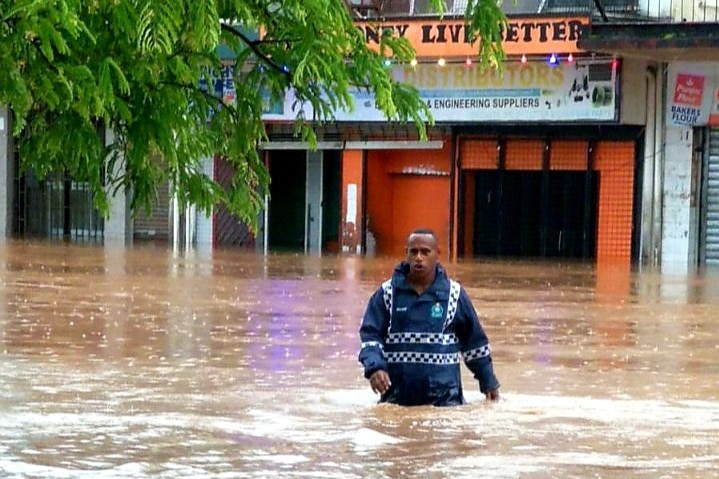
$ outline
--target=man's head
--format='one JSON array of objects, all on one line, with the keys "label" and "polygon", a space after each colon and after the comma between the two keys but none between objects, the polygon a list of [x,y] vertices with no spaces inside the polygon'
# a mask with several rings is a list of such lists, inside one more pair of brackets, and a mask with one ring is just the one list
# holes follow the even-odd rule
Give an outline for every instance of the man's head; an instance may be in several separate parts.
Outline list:
[{"label": "man's head", "polygon": [[407,239],[407,246],[406,250],[407,256],[406,260],[410,267],[410,278],[416,280],[427,280],[425,282],[430,282],[434,280],[435,271],[440,252],[438,244],[437,238],[433,231],[428,229],[418,229],[411,232]]}]

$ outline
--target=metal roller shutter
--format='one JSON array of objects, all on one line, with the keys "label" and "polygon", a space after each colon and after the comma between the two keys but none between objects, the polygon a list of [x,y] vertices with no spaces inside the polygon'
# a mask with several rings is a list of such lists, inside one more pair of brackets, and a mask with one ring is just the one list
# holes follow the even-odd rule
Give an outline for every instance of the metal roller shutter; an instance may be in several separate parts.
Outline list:
[{"label": "metal roller shutter", "polygon": [[705,229],[706,233],[705,238],[705,260],[707,264],[719,264],[719,128],[711,128],[709,134],[709,152],[707,165],[706,184],[706,209],[705,216],[706,220]]}]

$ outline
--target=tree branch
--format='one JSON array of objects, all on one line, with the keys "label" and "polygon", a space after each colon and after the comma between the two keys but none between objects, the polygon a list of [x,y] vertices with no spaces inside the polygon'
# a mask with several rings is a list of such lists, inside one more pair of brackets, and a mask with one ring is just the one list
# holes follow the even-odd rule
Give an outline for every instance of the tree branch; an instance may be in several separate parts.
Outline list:
[{"label": "tree branch", "polygon": [[252,51],[256,56],[260,58],[263,62],[271,67],[278,72],[286,77],[291,84],[292,80],[292,76],[291,72],[276,63],[257,47],[261,42],[251,40],[241,32],[229,25],[222,23],[221,26],[222,30],[227,32],[241,39]]}]

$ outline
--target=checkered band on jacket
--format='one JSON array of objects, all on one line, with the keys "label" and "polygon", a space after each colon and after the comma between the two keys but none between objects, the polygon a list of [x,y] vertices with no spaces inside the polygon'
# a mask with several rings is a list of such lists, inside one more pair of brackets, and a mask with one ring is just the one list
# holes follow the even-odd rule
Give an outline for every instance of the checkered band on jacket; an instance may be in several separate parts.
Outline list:
[{"label": "checkered band on jacket", "polygon": [[461,288],[459,283],[455,281],[450,279],[450,287],[448,305],[446,317],[443,326],[443,331],[447,330],[452,321],[453,320],[457,310],[460,296]]},{"label": "checkered band on jacket", "polygon": [[383,297],[385,306],[390,315],[389,323],[388,326],[388,330],[391,330],[391,324],[392,316],[391,318],[393,307],[393,290],[391,282],[391,278],[382,283],[381,287],[383,291]]},{"label": "checkered band on jacket", "polygon": [[386,342],[388,344],[410,343],[419,344],[440,344],[444,345],[455,344],[459,342],[457,335],[453,334],[418,332],[405,332],[401,333],[389,333]]},{"label": "checkered band on jacket", "polygon": [[440,365],[444,365],[459,364],[460,360],[460,354],[456,353],[436,353],[407,351],[400,352],[385,352],[387,363],[418,363]]},{"label": "checkered band on jacket", "polygon": [[475,349],[467,351],[462,354],[465,361],[467,362],[481,358],[490,356],[491,352],[491,348],[489,344]]}]

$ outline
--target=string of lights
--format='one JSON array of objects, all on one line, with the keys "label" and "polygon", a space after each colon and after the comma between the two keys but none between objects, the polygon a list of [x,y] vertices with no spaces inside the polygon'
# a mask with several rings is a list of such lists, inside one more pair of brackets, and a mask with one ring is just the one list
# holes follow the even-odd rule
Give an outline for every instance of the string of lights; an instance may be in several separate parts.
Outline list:
[{"label": "string of lights", "polygon": [[[565,56],[559,55],[553,53],[546,56],[537,56],[529,57],[523,54],[522,56],[516,59],[512,58],[506,60],[505,63],[509,63],[516,61],[523,65],[531,62],[544,61],[551,66],[556,66],[562,63],[571,64],[575,63],[578,59],[571,53]],[[462,60],[456,58],[448,59],[441,57],[431,60],[423,60],[413,59],[409,62],[409,66],[416,67],[421,64],[428,64],[435,63],[441,67],[451,64],[462,63],[467,67],[471,67],[476,63],[471,57],[467,57]],[[392,59],[388,58],[383,61],[386,67],[392,67],[395,63]],[[615,57],[611,57],[611,62],[613,69],[619,66],[619,60]],[[591,57],[591,60],[601,60],[603,59]],[[584,60],[584,57],[579,58]],[[590,59],[588,56],[586,59]]]}]

